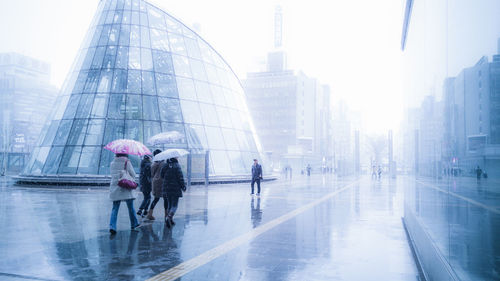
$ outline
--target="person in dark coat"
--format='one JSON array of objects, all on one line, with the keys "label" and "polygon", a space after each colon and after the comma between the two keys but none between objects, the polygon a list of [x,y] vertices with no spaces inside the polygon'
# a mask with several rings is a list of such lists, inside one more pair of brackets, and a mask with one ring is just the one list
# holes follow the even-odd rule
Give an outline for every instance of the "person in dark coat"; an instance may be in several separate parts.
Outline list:
[{"label": "person in dark coat", "polygon": [[483,173],[481,168],[478,166],[477,167],[475,171],[476,171],[477,180],[480,180],[481,178],[482,173]]},{"label": "person in dark coat", "polygon": [[178,205],[179,198],[183,196],[181,192],[186,191],[186,187],[184,181],[183,174],[177,158],[169,158],[161,170],[161,176],[163,179],[163,192],[167,199],[168,203],[168,209],[166,213],[168,214],[165,218],[166,226],[169,228],[175,224],[173,217],[177,209]]},{"label": "person in dark coat", "polygon": [[137,213],[138,215],[143,217],[148,214],[148,210],[151,200],[152,183],[151,176],[152,157],[146,154],[141,162],[140,169],[140,178],[139,176],[140,184],[140,189],[144,196],[143,200],[141,204]]},{"label": "person in dark coat", "polygon": [[257,195],[260,195],[261,188],[260,186],[260,182],[262,178],[262,168],[260,164],[258,164],[258,160],[256,159],[254,159],[254,163],[252,166],[252,172],[251,191],[251,195],[255,194],[254,193],[254,184],[257,183]]}]

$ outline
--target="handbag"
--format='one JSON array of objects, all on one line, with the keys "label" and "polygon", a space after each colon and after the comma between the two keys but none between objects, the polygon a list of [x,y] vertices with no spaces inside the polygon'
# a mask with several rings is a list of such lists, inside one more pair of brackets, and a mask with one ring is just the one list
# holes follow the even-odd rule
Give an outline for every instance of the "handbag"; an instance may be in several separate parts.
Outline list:
[{"label": "handbag", "polygon": [[137,188],[138,184],[136,183],[134,178],[128,173],[127,169],[127,165],[128,161],[126,161],[124,168],[120,173],[119,181],[118,182],[118,186],[119,186],[126,189],[133,190]]}]

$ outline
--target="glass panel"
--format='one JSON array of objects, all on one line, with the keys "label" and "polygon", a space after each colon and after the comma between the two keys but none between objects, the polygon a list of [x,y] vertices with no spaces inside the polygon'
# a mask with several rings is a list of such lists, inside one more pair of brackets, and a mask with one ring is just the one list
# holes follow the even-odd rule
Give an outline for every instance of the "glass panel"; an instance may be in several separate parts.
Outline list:
[{"label": "glass panel", "polygon": [[[142,12],[140,14],[141,25],[144,26],[148,26],[148,21],[147,14]],[[141,0],[141,8],[142,6],[143,5],[144,5]]]},{"label": "glass panel", "polygon": [[34,163],[35,164],[38,153],[40,149],[39,147],[36,147],[31,154],[28,164],[25,167],[23,171],[24,174],[29,174],[33,168]]},{"label": "glass panel", "polygon": [[71,120],[62,120],[59,125],[59,127],[57,131],[57,133],[52,144],[53,145],[65,145],[71,128],[73,121]]},{"label": "glass panel", "polygon": [[127,71],[125,70],[119,69],[115,69],[114,74],[112,89],[113,94],[114,93],[121,93],[126,92],[127,86]]},{"label": "glass panel", "polygon": [[151,44],[153,49],[156,49],[164,51],[170,51],[169,43],[168,39],[167,32],[160,30],[155,29],[151,29],[150,31],[151,39]]},{"label": "glass panel", "polygon": [[209,144],[209,148],[212,149],[225,149],[225,144],[223,136],[220,128],[216,127],[213,127],[205,126],[205,130],[207,135],[207,137]]},{"label": "glass panel", "polygon": [[[66,95],[60,97],[59,103],[56,104],[56,110],[53,119],[56,120],[60,119],[63,117],[63,113],[64,114],[70,99],[70,96]],[[74,115],[76,110],[72,110],[71,113],[72,114]],[[79,95],[74,95],[74,96],[79,98]],[[76,104],[78,104],[78,101],[75,101]]]},{"label": "glass panel", "polygon": [[165,52],[156,50],[153,50],[155,72],[159,72],[164,73],[173,74],[174,71],[172,63],[172,59],[170,53]]},{"label": "glass panel", "polygon": [[101,149],[101,147],[100,146],[96,146],[90,147],[87,146],[83,148],[80,159],[79,164],[78,170],[78,174],[97,174],[98,168]]},{"label": "glass panel", "polygon": [[207,63],[204,64],[208,79],[208,80],[210,83],[214,83],[219,85],[221,84],[220,82],[216,68],[216,67],[211,64]]},{"label": "glass panel", "polygon": [[96,70],[98,69],[94,70],[91,70],[89,71],[87,79],[84,90],[82,91],[85,93],[94,93],[97,91],[97,87],[100,77],[100,70]]},{"label": "glass panel", "polygon": [[186,57],[174,54],[172,56],[173,63],[175,70],[175,74],[179,76],[190,77],[192,77],[191,74],[189,63],[189,59]]},{"label": "glass panel", "polygon": [[89,69],[92,63],[96,49],[97,48],[93,47],[87,50],[87,53],[84,61],[83,62],[82,67],[81,65],[81,70],[85,70]]},{"label": "glass panel", "polygon": [[202,61],[197,60],[193,59],[189,59],[189,64],[190,62],[191,69],[193,76],[194,79],[202,80],[203,81],[207,81],[207,76]]},{"label": "glass panel", "polygon": [[58,170],[64,149],[64,147],[60,146],[62,147],[52,147],[45,163],[43,170],[43,174],[56,174]]},{"label": "glass panel", "polygon": [[130,10],[131,8],[131,0],[125,0],[124,3],[125,1],[124,6],[124,10]]},{"label": "glass panel", "polygon": [[42,144],[44,146],[48,146],[52,145],[53,141],[58,129],[60,121],[52,120],[48,130],[45,136],[44,140]]},{"label": "glass panel", "polygon": [[[113,23],[116,24],[120,24],[122,22],[123,10],[121,10],[123,7],[122,3],[121,3],[117,5],[117,9],[114,14]],[[123,2],[123,0],[119,0],[119,2]],[[114,26],[116,26],[115,24]]]},{"label": "glass panel", "polygon": [[220,175],[230,175],[231,173],[231,169],[229,160],[225,151],[210,150],[210,160],[213,164],[213,166],[215,170],[215,174]]},{"label": "glass panel", "polygon": [[[81,95],[72,95],[69,99],[69,100],[66,106],[66,110],[64,114],[63,119],[73,119],[76,113],[80,99]],[[57,119],[59,118],[54,118]]]},{"label": "glass panel", "polygon": [[143,71],[142,74],[142,93],[146,95],[156,95],[155,80],[153,72],[149,72]]},{"label": "glass panel", "polygon": [[[109,35],[108,45],[117,45],[118,43],[120,29],[120,25],[116,24],[114,24],[111,28]],[[115,17],[118,16],[121,18],[121,13],[120,15],[115,15]]]},{"label": "glass panel", "polygon": [[98,25],[100,26],[97,26],[93,37],[91,42],[90,47],[94,47],[98,45],[97,44],[101,35],[102,30],[103,26],[102,25]]},{"label": "glass panel", "polygon": [[94,100],[94,95],[92,94],[82,94],[81,97],[80,101],[76,114],[75,118],[89,118],[90,116],[91,108],[93,104]]},{"label": "glass panel", "polygon": [[186,47],[187,47],[187,52],[190,57],[197,59],[201,59],[201,53],[196,40],[186,37],[184,39]]},{"label": "glass panel", "polygon": [[242,129],[243,126],[242,121],[240,116],[240,112],[239,112],[235,110],[229,110],[229,111],[231,115],[231,120],[235,129]]},{"label": "glass panel", "polygon": [[165,132],[171,132],[176,131],[180,133],[183,137],[180,139],[175,141],[175,142],[163,145],[167,148],[187,148],[187,141],[185,136],[184,125],[179,123],[172,123],[162,122],[162,131]]},{"label": "glass panel", "polygon": [[126,120],[125,123],[125,131],[124,138],[128,139],[132,139],[138,141],[143,142],[143,125],[141,121],[135,120]]},{"label": "glass panel", "polygon": [[141,48],[145,48],[149,49],[151,48],[149,32],[148,28],[144,26],[141,26]]},{"label": "glass panel", "polygon": [[180,100],[184,121],[185,123],[202,124],[202,122],[201,113],[197,102],[188,101],[184,100]]},{"label": "glass panel", "polygon": [[169,34],[169,40],[172,53],[179,55],[182,55],[187,57],[187,51],[184,42],[184,38],[181,36],[174,33],[170,33],[172,34]]},{"label": "glass panel", "polygon": [[240,149],[237,138],[233,129],[222,129],[226,146],[226,149],[229,150],[238,150]]},{"label": "glass panel", "polygon": [[64,174],[76,174],[77,169],[82,147],[80,146],[66,146],[63,154],[61,164],[59,168],[59,173]]},{"label": "glass panel", "polygon": [[141,96],[139,95],[133,95],[129,94],[128,96],[127,94],[126,113],[126,119],[140,119],[142,116],[142,105]]},{"label": "glass panel", "polygon": [[209,103],[213,103],[212,95],[209,84],[205,82],[197,81],[195,79],[195,86],[197,94],[198,100],[198,101],[203,102]]},{"label": "glass panel", "polygon": [[89,124],[86,135],[85,141],[85,145],[100,145],[103,137],[104,121],[104,119],[92,119]]},{"label": "glass panel", "polygon": [[114,158],[114,153],[113,153],[110,151],[102,148],[99,166],[99,174],[101,175],[105,175],[110,173],[110,164]]},{"label": "glass panel", "polygon": [[180,103],[178,99],[166,98],[158,98],[161,117],[162,122],[163,121],[172,122],[177,122],[181,123],[182,121],[182,113],[180,107]]},{"label": "glass panel", "polygon": [[96,92],[107,93],[110,91],[112,79],[112,74],[113,74],[112,70],[103,70],[101,73],[99,84]]},{"label": "glass panel", "polygon": [[139,5],[140,1],[141,0],[132,0],[132,10],[135,11],[139,11],[140,3]]},{"label": "glass panel", "polygon": [[119,46],[117,50],[116,63],[116,68],[126,69],[128,66],[128,47]]},{"label": "glass panel", "polygon": [[249,145],[251,151],[257,151],[257,147],[252,133],[248,132],[245,132],[245,133],[247,137],[247,142]]},{"label": "glass panel", "polygon": [[119,45],[120,45],[124,48],[127,48],[124,46],[128,46],[130,41],[130,25],[128,25],[122,24],[120,32]]},{"label": "glass panel", "polygon": [[108,46],[103,60],[102,67],[104,68],[111,69],[115,67],[115,60],[117,51],[117,47],[115,46]]},{"label": "glass panel", "polygon": [[242,174],[247,173],[242,157],[241,153],[238,151],[228,151],[227,153],[229,157],[233,174]]},{"label": "glass panel", "polygon": [[72,93],[79,93],[83,92],[84,87],[87,80],[88,72],[89,71],[81,71],[79,74],[74,86]]},{"label": "glass panel", "polygon": [[156,121],[144,121],[144,140],[146,141],[146,145],[149,138],[150,138],[155,135],[161,133],[161,123]]},{"label": "glass panel", "polygon": [[167,23],[167,29],[169,32],[173,32],[178,34],[182,34],[181,23],[167,15],[165,15],[166,25]]},{"label": "glass panel", "polygon": [[153,70],[153,63],[152,58],[151,49],[141,48],[141,65],[143,70]]},{"label": "glass panel", "polygon": [[107,120],[106,123],[106,128],[104,134],[103,144],[105,145],[111,142],[111,141],[124,138],[124,121],[122,120]]},{"label": "glass panel", "polygon": [[[122,28],[126,25],[131,24],[131,11],[126,10],[123,12],[122,19]],[[126,0],[128,1],[130,0]],[[125,9],[127,9],[126,7]],[[128,45],[128,42],[127,43]]]},{"label": "glass panel", "polygon": [[94,118],[105,118],[107,114],[107,110],[108,102],[109,95],[105,94],[97,94],[95,97],[94,102],[92,108],[92,112],[91,117]]},{"label": "glass panel", "polygon": [[213,105],[203,103],[199,103],[199,104],[201,111],[204,125],[208,125],[215,126],[219,126],[219,122],[217,116],[217,114]]},{"label": "glass panel", "polygon": [[139,94],[141,93],[141,74],[140,70],[129,70],[128,72],[127,91],[128,93]]},{"label": "glass panel", "polygon": [[87,126],[88,124],[88,119],[75,119],[68,138],[67,145],[82,145],[85,138]]},{"label": "glass panel", "polygon": [[[105,26],[104,24],[102,31],[101,36],[98,43],[98,46],[103,46],[107,45],[108,40],[109,36],[109,34],[111,26],[110,24],[106,24]],[[112,21],[112,20],[108,22],[106,23],[111,23]],[[112,13],[110,13],[111,15],[111,20],[112,18]]]},{"label": "glass panel", "polygon": [[108,111],[108,118],[115,119],[124,119],[125,115],[126,97],[124,94],[112,94],[114,95],[110,95],[110,99]]},{"label": "glass panel", "polygon": [[230,91],[227,89],[223,88],[224,95],[227,106],[234,109],[238,109],[239,106],[238,105],[234,97],[234,93]]},{"label": "glass panel", "polygon": [[186,124],[185,126],[186,132],[186,136],[189,143],[189,147],[191,148],[204,149],[208,149],[208,145],[206,136],[205,131],[203,126]]},{"label": "glass panel", "polygon": [[50,147],[41,147],[35,161],[34,160],[33,166],[31,170],[31,174],[38,175],[36,174],[41,174],[42,169],[49,152]]},{"label": "glass panel", "polygon": [[202,58],[204,61],[209,63],[214,64],[213,53],[214,53],[210,46],[205,42],[203,40],[199,40],[199,45]]},{"label": "glass panel", "polygon": [[[130,33],[130,37],[129,46],[134,47],[140,47],[140,27],[137,25],[131,25]],[[133,21],[135,15],[133,11]]]},{"label": "glass panel", "polygon": [[185,78],[177,76],[176,77],[177,85],[179,94],[179,98],[183,99],[196,100],[197,100],[196,92],[195,89],[194,82],[193,80],[189,78]]},{"label": "glass panel", "polygon": [[148,6],[148,11],[150,26],[161,30],[166,30],[166,27],[165,22],[163,17],[163,13],[157,9],[151,6]]},{"label": "glass panel", "polygon": [[223,90],[221,87],[217,86],[211,84],[210,87],[212,93],[212,97],[214,101],[214,104],[221,106],[227,106],[224,95]]},{"label": "glass panel", "polygon": [[232,128],[233,128],[233,126],[231,120],[231,116],[229,111],[227,108],[221,107],[216,106],[216,109],[218,117],[219,122],[221,127]]},{"label": "glass panel", "polygon": [[244,132],[239,130],[235,130],[235,133],[238,140],[238,145],[239,143],[240,150],[244,151],[248,151],[250,150],[250,146],[249,146],[247,138]]},{"label": "glass panel", "polygon": [[176,86],[175,81],[172,75],[171,75],[156,73],[156,84],[158,96],[163,96],[175,98],[178,98],[178,95]]},{"label": "glass panel", "polygon": [[160,120],[158,102],[158,97],[154,96],[142,96],[143,102],[143,119],[148,120]]},{"label": "glass panel", "polygon": [[135,47],[130,47],[129,50],[129,62],[128,67],[131,69],[140,69],[141,67],[140,54],[141,56],[140,49],[141,48]]}]

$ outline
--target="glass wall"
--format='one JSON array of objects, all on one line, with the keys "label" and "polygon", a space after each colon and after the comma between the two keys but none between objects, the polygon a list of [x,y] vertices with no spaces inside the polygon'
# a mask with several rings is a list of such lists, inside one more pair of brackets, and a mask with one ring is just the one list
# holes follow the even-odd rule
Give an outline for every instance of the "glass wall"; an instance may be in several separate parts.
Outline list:
[{"label": "glass wall", "polygon": [[405,145],[412,166],[419,177],[416,182],[408,182],[405,198],[405,222],[428,280],[500,280],[500,210],[499,188],[500,184],[500,144],[499,140],[500,116],[500,0],[408,0],[402,42],[404,67],[403,90],[409,110],[405,135],[409,136]]},{"label": "glass wall", "polygon": [[243,90],[235,74],[216,51],[195,33],[180,22],[155,6],[141,0],[108,0],[100,2],[94,19],[62,89],[57,106],[54,110],[49,128],[41,138],[40,145],[36,148],[24,173],[29,175],[52,174],[108,174],[112,153],[102,148],[114,139],[126,138],[145,142],[152,136],[160,132],[175,131],[179,132],[185,137],[162,148],[172,147],[189,149],[194,153],[203,153],[210,149],[212,175],[230,175],[247,173],[253,158],[258,157],[260,148],[245,102]]}]

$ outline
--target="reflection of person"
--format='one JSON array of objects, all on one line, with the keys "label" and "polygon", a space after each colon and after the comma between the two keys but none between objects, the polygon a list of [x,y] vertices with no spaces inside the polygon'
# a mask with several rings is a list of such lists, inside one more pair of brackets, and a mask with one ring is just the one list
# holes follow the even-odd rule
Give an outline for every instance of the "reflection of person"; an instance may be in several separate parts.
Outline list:
[{"label": "reflection of person", "polygon": [[110,187],[110,193],[109,197],[113,202],[113,206],[110,218],[110,232],[112,235],[116,234],[116,226],[118,213],[121,201],[125,201],[127,205],[128,209],[131,226],[132,231],[140,225],[136,217],[133,202],[135,195],[131,189],[122,188],[118,184],[120,177],[122,171],[125,170],[134,179],[136,175],[131,163],[128,159],[128,154],[116,154],[115,159],[111,162],[110,167],[111,178]]},{"label": "reflection of person", "polygon": [[477,165],[476,172],[477,180],[480,180],[481,179],[482,171],[480,167],[478,166]]},{"label": "reflection of person", "polygon": [[161,170],[161,176],[163,179],[163,193],[166,197],[168,202],[168,208],[165,219],[166,225],[169,228],[175,224],[173,217],[177,209],[178,205],[179,198],[183,196],[181,192],[186,191],[186,187],[184,181],[183,174],[177,158],[169,158]]},{"label": "reflection of person", "polygon": [[257,200],[257,204],[255,207],[254,198],[252,198],[251,203],[251,218],[253,226],[253,228],[257,227],[260,223],[262,219],[262,212],[260,208],[260,200],[261,200],[258,196]]},{"label": "reflection of person", "polygon": [[254,186],[256,182],[257,184],[257,189],[258,187],[257,194],[258,195],[260,195],[261,188],[260,186],[260,182],[262,178],[262,168],[260,164],[258,164],[258,160],[256,159],[254,159],[254,163],[252,166],[252,171],[251,169],[252,174],[251,189],[251,195],[255,194],[254,193]]},{"label": "reflection of person", "polygon": [[[164,162],[165,161],[154,161],[151,168],[152,180],[152,189],[154,197],[154,199],[151,205],[148,216],[146,217],[150,220],[154,220],[153,211],[156,205],[160,199],[163,195],[162,189],[163,181],[160,174],[161,167],[163,166]],[[165,213],[166,213],[167,207],[167,202],[166,198],[163,198],[164,202]],[[157,155],[157,154],[161,153],[161,150],[157,149],[153,152],[153,155]]]},{"label": "reflection of person", "polygon": [[145,155],[141,163],[139,180],[140,178],[140,189],[144,196],[143,200],[141,204],[137,213],[138,215],[143,217],[147,215],[150,202],[151,202],[151,190],[152,186],[151,179],[151,156]]},{"label": "reflection of person", "polygon": [[309,177],[311,173],[311,167],[309,163],[306,168],[307,174]]}]

